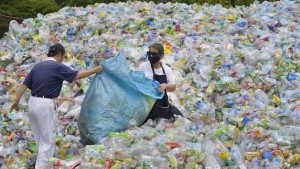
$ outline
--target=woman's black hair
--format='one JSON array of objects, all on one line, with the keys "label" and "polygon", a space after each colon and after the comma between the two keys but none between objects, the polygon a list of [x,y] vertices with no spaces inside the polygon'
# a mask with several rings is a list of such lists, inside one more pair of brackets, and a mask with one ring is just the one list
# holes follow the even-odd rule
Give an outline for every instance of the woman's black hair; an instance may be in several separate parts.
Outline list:
[{"label": "woman's black hair", "polygon": [[152,44],[148,47],[152,47],[155,48],[158,52],[158,53],[162,59],[163,55],[164,57],[164,48],[162,44],[158,43],[153,43],[155,44]]},{"label": "woman's black hair", "polygon": [[60,53],[63,55],[65,55],[65,48],[59,43],[57,43],[55,44],[49,48],[49,50],[47,56],[49,57],[53,57]]}]

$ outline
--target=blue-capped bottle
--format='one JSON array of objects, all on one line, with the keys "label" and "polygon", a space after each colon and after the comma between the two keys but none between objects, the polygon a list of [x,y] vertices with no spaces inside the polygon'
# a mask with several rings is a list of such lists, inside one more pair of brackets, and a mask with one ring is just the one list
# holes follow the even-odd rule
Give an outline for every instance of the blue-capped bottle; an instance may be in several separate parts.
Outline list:
[{"label": "blue-capped bottle", "polygon": [[297,75],[294,73],[288,73],[288,76],[287,74],[286,78],[288,81],[297,80],[298,79],[298,75]]}]

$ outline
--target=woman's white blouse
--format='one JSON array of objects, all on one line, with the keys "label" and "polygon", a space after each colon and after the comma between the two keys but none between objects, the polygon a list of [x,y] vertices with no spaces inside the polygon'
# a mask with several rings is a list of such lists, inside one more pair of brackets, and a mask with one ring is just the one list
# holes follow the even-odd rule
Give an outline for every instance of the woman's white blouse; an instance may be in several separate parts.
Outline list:
[{"label": "woman's white blouse", "polygon": [[[153,74],[150,62],[149,61],[142,63],[139,67],[139,71],[143,71],[145,75],[145,77],[152,79],[153,79]],[[171,68],[170,67],[163,63],[162,64],[162,65],[165,71],[167,78],[168,83],[171,84],[175,84],[175,80],[174,73],[173,73]],[[163,75],[163,71],[162,68],[158,68],[160,69],[154,69],[155,74],[159,75]]]}]

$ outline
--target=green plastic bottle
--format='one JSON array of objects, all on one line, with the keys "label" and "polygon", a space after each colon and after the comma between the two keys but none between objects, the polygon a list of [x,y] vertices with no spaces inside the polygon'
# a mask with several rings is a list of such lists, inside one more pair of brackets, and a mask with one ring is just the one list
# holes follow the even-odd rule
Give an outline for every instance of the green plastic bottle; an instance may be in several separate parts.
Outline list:
[{"label": "green plastic bottle", "polygon": [[130,134],[127,130],[123,132],[110,132],[108,136],[110,137],[108,138],[117,137],[121,137],[127,139],[129,138]]}]

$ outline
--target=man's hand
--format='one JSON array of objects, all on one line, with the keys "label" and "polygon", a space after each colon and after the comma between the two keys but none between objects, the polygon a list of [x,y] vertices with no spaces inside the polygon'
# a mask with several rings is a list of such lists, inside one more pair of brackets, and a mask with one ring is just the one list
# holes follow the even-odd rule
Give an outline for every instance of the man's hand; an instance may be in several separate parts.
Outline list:
[{"label": "man's hand", "polygon": [[20,84],[22,85],[20,86],[15,99],[11,106],[10,111],[11,113],[15,108],[15,110],[19,110],[19,101],[22,96],[26,90],[27,88],[28,87],[24,84]]},{"label": "man's hand", "polygon": [[17,101],[13,102],[11,106],[10,111],[11,113],[15,108],[15,110],[19,110],[19,103],[20,102]]}]

